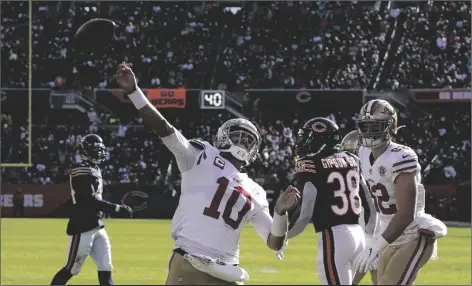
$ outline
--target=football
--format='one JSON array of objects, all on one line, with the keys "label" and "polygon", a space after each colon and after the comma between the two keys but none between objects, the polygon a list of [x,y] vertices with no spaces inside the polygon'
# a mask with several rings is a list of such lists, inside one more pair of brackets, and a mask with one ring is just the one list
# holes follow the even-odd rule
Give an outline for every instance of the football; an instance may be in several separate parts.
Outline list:
[{"label": "football", "polygon": [[112,21],[108,19],[96,18],[88,21],[81,25],[77,31],[74,37],[74,44],[77,50],[81,52],[86,52],[99,50],[104,48],[108,44],[112,42],[114,38],[115,28],[117,25]]}]

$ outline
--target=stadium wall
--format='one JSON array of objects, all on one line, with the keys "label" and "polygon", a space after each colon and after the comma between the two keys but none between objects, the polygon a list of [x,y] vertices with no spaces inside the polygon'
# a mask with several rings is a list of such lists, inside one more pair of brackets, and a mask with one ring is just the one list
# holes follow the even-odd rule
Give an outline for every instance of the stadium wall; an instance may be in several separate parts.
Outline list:
[{"label": "stadium wall", "polygon": [[[1,213],[2,217],[12,217],[13,211],[13,196],[16,190],[20,189],[24,195],[24,201],[25,217],[67,217],[70,207],[70,187],[68,184],[46,185],[20,184],[2,184],[2,193],[0,198]],[[135,218],[171,218],[178,204],[178,196],[173,196],[172,192],[161,189],[155,185],[117,184],[114,184],[105,186],[104,195],[104,199],[119,204],[126,204],[132,207],[135,211]],[[456,185],[425,185],[427,193],[445,197],[456,195]],[[468,203],[459,204],[459,209],[457,214],[449,220],[470,221],[470,198]],[[264,185],[268,193],[268,201],[273,203],[281,190],[274,190],[274,186]],[[465,195],[466,188],[462,188]]]}]

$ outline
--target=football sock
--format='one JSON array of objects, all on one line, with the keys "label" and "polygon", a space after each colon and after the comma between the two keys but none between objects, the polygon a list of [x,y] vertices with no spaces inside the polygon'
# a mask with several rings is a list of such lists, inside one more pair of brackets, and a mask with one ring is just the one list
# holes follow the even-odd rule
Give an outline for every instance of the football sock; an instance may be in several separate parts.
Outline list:
[{"label": "football sock", "polygon": [[70,280],[73,275],[70,272],[70,271],[64,268],[63,268],[57,272],[54,277],[51,283],[51,285],[66,285],[66,283]]},{"label": "football sock", "polygon": [[104,285],[114,285],[114,282],[112,278],[111,271],[98,271],[98,275],[99,283],[101,286]]}]

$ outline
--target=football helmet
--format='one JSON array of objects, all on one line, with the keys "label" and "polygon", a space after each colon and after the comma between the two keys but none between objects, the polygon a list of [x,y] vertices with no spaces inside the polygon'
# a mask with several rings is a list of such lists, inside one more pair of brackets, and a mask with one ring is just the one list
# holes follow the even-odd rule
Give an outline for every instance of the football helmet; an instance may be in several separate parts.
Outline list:
[{"label": "football helmet", "polygon": [[240,118],[235,119],[231,119],[225,122],[218,130],[214,142],[214,146],[221,152],[228,152],[237,159],[244,162],[247,165],[256,159],[261,143],[261,137],[257,129],[250,121]]},{"label": "football helmet", "polygon": [[398,118],[395,110],[391,104],[385,100],[375,99],[367,102],[361,109],[357,121],[357,128],[360,138],[360,144],[365,147],[371,148],[375,148],[392,139],[392,136],[396,135]]},{"label": "football helmet", "polygon": [[339,148],[339,144],[341,143],[341,137],[339,129],[336,123],[326,118],[317,117],[307,121],[299,131],[295,147],[296,153],[299,158],[310,154],[315,155],[324,152]]},{"label": "football helmet", "polygon": [[358,153],[359,145],[359,134],[357,130],[354,130],[350,132],[342,139],[341,146],[342,151],[347,151],[356,154]]},{"label": "football helmet", "polygon": [[82,159],[82,160],[91,162],[95,164],[99,164],[105,160],[105,146],[101,137],[95,134],[89,134],[84,136],[80,142],[78,146],[78,152]]}]

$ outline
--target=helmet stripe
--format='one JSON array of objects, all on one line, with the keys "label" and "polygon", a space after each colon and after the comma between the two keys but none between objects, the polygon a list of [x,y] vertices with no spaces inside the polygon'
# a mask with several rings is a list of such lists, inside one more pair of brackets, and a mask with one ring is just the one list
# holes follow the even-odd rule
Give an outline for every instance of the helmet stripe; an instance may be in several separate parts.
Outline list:
[{"label": "helmet stripe", "polygon": [[376,100],[371,100],[370,102],[369,100],[366,110],[366,114],[364,115],[369,116],[373,113],[373,112],[375,109],[374,103],[376,103]]}]

